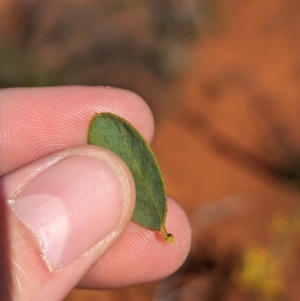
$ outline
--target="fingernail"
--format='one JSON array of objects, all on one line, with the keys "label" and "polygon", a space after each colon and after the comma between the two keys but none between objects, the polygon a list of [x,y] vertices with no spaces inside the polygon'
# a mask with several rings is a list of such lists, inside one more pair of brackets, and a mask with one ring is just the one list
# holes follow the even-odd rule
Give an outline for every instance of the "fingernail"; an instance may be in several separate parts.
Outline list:
[{"label": "fingernail", "polygon": [[115,171],[105,162],[92,156],[76,155],[62,159],[41,173],[30,181],[15,198],[11,205],[18,216],[37,236],[41,246],[43,256],[50,270],[60,268],[74,261],[97,243],[103,239],[115,229],[121,216],[122,208],[122,199],[121,186]]}]

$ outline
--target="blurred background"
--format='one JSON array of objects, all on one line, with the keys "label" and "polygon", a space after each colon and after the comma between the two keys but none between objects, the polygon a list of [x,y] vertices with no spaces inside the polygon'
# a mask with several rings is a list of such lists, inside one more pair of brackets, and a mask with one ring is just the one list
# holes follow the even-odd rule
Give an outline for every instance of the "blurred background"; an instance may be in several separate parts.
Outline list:
[{"label": "blurred background", "polygon": [[101,291],[73,290],[64,301],[130,300],[177,301],[185,300],[218,301],[247,301],[300,300],[300,137],[299,132],[300,96],[300,2],[296,0],[254,0],[250,1],[218,0],[0,0],[0,87],[66,85],[73,84],[114,86],[132,90],[142,96],[153,110],[157,126],[152,146],[164,173],[168,193],[180,202],[190,218],[193,229],[193,243],[189,258],[178,272],[166,279],[153,283],[115,290]]}]

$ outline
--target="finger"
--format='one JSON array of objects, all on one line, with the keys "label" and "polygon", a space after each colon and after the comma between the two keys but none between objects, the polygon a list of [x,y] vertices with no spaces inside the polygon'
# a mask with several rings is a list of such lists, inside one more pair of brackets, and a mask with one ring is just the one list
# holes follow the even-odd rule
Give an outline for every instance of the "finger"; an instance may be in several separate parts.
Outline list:
[{"label": "finger", "polygon": [[182,264],[186,258],[190,248],[191,240],[191,229],[186,215],[178,203],[170,198],[168,200],[168,210],[166,226],[169,232],[174,235],[176,242],[175,244],[168,243],[163,240],[160,233],[151,231],[143,228],[131,221],[123,234],[103,257],[88,272],[79,283],[79,287],[99,289],[107,289],[137,284],[157,280],[169,275],[178,269]]},{"label": "finger", "polygon": [[0,90],[0,175],[7,173],[55,151],[87,143],[87,134],[89,123],[95,113],[105,112],[112,112],[126,119],[136,127],[149,142],[152,138],[154,126],[152,114],[143,100],[132,92],[113,88],[83,87],[74,87],[25,88]]},{"label": "finger", "polygon": [[107,150],[92,146],[83,146],[57,153],[13,172],[1,178],[0,184],[3,188],[3,197],[8,200],[7,205],[7,218],[9,226],[9,232],[11,269],[13,277],[13,300],[41,300],[50,301],[61,300],[78,282],[121,234],[128,223],[133,212],[135,196],[134,182],[126,165],[115,155]]}]

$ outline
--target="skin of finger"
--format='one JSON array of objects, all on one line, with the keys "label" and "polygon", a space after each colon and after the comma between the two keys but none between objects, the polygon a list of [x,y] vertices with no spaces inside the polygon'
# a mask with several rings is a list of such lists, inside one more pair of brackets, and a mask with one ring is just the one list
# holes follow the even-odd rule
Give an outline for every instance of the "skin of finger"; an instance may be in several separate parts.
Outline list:
[{"label": "skin of finger", "polygon": [[[106,152],[113,157],[116,163],[128,179],[129,196],[130,200],[126,204],[121,219],[116,227],[117,231],[98,243],[75,261],[61,269],[50,272],[42,258],[38,242],[32,232],[20,222],[9,206],[7,211],[10,233],[10,240],[11,244],[10,253],[13,282],[13,300],[43,300],[47,301],[62,300],[66,295],[78,282],[87,272],[91,266],[95,264],[103,254],[115,241],[121,234],[129,223],[134,208],[135,200],[135,191],[133,179],[127,166],[115,155],[108,150],[102,149],[102,152]],[[2,177],[0,183],[4,190],[4,195],[5,199],[9,199],[16,194],[16,190],[22,185],[20,181],[21,178],[19,174],[29,174],[34,171],[35,176],[44,170],[43,164],[53,165],[57,160],[74,155],[83,155],[95,153],[98,148],[94,146],[83,146],[74,148],[64,152],[51,155],[36,162],[11,173],[6,177]]]},{"label": "skin of finger", "polygon": [[80,282],[78,286],[83,288],[108,289],[137,284],[157,280],[167,276],[179,268],[187,257],[190,248],[191,240],[191,229],[186,215],[177,202],[170,198],[168,198],[167,230],[174,235],[176,242],[175,244],[168,243],[163,240],[160,233],[147,230],[132,222],[128,226],[123,234],[107,253],[93,266]]},{"label": "skin of finger", "polygon": [[124,118],[134,125],[142,134],[149,143],[152,139],[154,128],[153,116],[148,106],[139,96],[129,91],[114,88],[96,87],[70,86],[66,87],[22,88],[0,89],[0,175],[7,173],[58,150],[86,144],[89,123],[94,115],[101,112],[112,112]]},{"label": "skin of finger", "polygon": [[[63,148],[86,143],[87,130],[90,119],[97,112],[108,111],[119,115],[131,122],[145,137],[149,142],[153,134],[153,119],[150,111],[146,104],[137,96],[130,92],[109,88],[69,87],[61,87],[59,88],[19,89],[8,89],[0,91],[0,118],[1,122],[0,133],[0,146],[1,160],[0,165],[2,174],[8,172],[55,151]],[[182,213],[178,219],[179,226],[172,230],[178,242],[182,241],[179,251],[173,253],[173,257],[165,259],[171,269],[180,264],[185,256],[189,247],[189,227]],[[128,243],[122,243],[128,250],[125,254],[131,253],[135,254],[134,248],[129,248],[131,243],[139,241],[141,237],[152,237],[149,243],[153,243],[152,232],[130,223],[122,240]],[[93,272],[87,274],[95,287],[114,287],[122,284],[123,282],[114,281],[112,272],[110,278],[100,283],[99,273]],[[149,279],[154,279],[163,275],[158,269],[154,274],[148,273]],[[181,222],[186,226],[182,228],[187,230],[184,239],[180,239]],[[156,247],[154,247],[150,255],[146,248],[144,255],[151,257]],[[88,286],[88,281],[84,280],[81,285]],[[142,278],[137,282],[147,281],[146,277]],[[170,207],[168,216],[172,214],[172,206]],[[167,248],[166,253],[168,258],[170,253]],[[46,280],[52,277],[57,277],[50,274]],[[71,267],[70,278],[74,270]],[[132,284],[136,282],[135,278],[131,280]],[[77,266],[80,272],[81,264]],[[174,219],[168,218],[169,223]],[[41,264],[40,259],[36,264]],[[123,284],[127,286],[128,282]]]},{"label": "skin of finger", "polygon": [[[55,296],[62,296],[83,277],[80,283],[80,287],[95,288],[110,288],[150,281],[161,278],[171,273],[179,267],[186,257],[190,246],[190,229],[187,217],[179,205],[171,199],[168,199],[167,229],[175,236],[177,243],[173,245],[165,242],[159,233],[148,230],[130,222],[122,235],[101,258],[97,261],[99,255],[96,247],[91,250],[74,263],[61,270],[50,273],[41,258],[39,249],[31,234],[13,215],[9,218],[11,233],[11,240],[14,244],[12,250],[12,262],[14,281],[18,286],[17,292],[21,295],[26,295],[29,299],[15,299],[19,300],[39,300],[37,293],[41,293],[41,300],[48,300],[46,295]],[[53,164],[64,157],[85,152],[98,148],[94,146],[83,146],[60,152],[39,160],[6,176],[2,184],[7,199],[11,198],[22,186],[24,176],[29,181],[32,177],[43,171],[45,167]],[[54,289],[57,285],[60,289]],[[94,265],[90,271],[89,268]]]}]

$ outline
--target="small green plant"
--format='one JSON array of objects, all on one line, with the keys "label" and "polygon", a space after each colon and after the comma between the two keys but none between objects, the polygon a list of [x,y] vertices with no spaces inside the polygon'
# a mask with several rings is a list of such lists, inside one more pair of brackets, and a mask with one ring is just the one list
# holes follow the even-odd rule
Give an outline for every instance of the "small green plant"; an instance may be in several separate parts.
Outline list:
[{"label": "small green plant", "polygon": [[9,40],[0,40],[0,87],[12,87],[16,86],[27,87],[42,86],[54,84],[53,79],[42,70],[42,68],[38,67],[37,63],[29,59],[21,50],[17,43],[13,41]]}]

